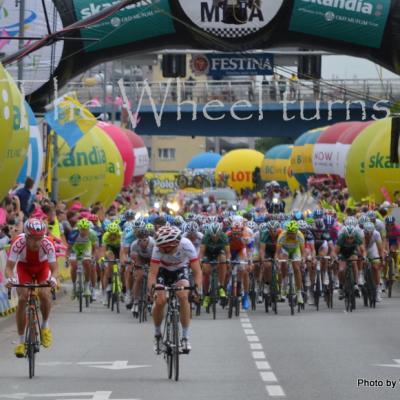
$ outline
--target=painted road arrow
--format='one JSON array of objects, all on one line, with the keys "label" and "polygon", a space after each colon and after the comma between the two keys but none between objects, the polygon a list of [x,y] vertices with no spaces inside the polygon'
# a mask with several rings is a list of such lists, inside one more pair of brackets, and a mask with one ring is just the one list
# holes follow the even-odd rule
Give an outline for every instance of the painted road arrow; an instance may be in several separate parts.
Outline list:
[{"label": "painted road arrow", "polygon": [[396,363],[394,364],[373,364],[374,366],[387,367],[396,368],[400,368],[400,359],[394,359],[392,360]]},{"label": "painted road arrow", "polygon": [[[48,398],[53,397],[59,400],[141,400],[139,399],[131,399],[133,398],[125,399],[110,399],[112,392],[110,391],[98,391],[96,392],[92,392],[70,393],[60,393],[38,394],[20,393],[5,395],[0,395],[0,398],[3,398],[17,400],[22,400],[26,398]],[[88,398],[83,399],[82,396]]]},{"label": "painted road arrow", "polygon": [[151,366],[149,365],[128,365],[128,361],[115,361],[113,362],[80,362],[76,364],[78,365],[85,366],[95,368],[99,368],[113,370],[124,370],[129,369],[146,368]]}]

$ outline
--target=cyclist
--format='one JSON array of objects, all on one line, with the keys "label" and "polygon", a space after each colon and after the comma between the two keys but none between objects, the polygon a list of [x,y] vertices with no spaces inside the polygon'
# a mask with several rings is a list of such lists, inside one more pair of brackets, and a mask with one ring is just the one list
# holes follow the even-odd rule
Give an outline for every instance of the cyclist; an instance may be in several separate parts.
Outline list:
[{"label": "cyclist", "polygon": [[387,253],[391,252],[391,253],[395,254],[395,263],[398,267],[399,261],[398,256],[398,252],[400,248],[400,225],[396,224],[396,220],[394,216],[388,216],[385,218],[386,236],[385,249]]},{"label": "cyclist", "polygon": [[183,237],[189,239],[193,244],[197,252],[198,253],[199,253],[201,242],[202,244],[203,234],[199,231],[199,227],[197,223],[193,221],[190,222],[185,225],[185,232],[183,233]]},{"label": "cyclist", "polygon": [[[275,259],[292,260],[293,270],[294,270],[295,284],[297,292],[297,301],[299,305],[304,303],[301,291],[301,286],[302,280],[300,267],[302,258],[304,258],[305,250],[305,240],[303,234],[299,231],[299,227],[297,221],[289,221],[285,228],[279,236],[276,248]],[[287,263],[283,263],[281,266],[282,280],[284,281],[287,274]],[[282,284],[282,291],[281,296],[286,297],[286,285]]]},{"label": "cyclist", "polygon": [[224,288],[226,279],[227,265],[230,249],[227,235],[223,232],[220,223],[211,223],[206,231],[201,244],[200,249],[199,257],[202,261],[204,298],[203,303],[203,307],[207,308],[210,302],[209,291],[209,280],[212,269],[211,266],[210,261],[214,261],[218,262],[218,294],[221,299],[226,297],[226,293]]},{"label": "cyclist", "polygon": [[281,232],[280,223],[274,220],[266,223],[265,228],[261,230],[260,243],[260,259],[262,266],[262,273],[259,280],[263,279],[265,284],[264,289],[264,294],[268,295],[270,292],[270,285],[272,278],[272,261],[265,261],[268,259],[273,259],[275,255],[278,238]]},{"label": "cyclist", "polygon": [[[6,287],[10,288],[15,284],[41,283],[49,282],[53,288],[57,285],[57,278],[58,272],[55,248],[51,240],[45,235],[47,229],[45,224],[40,219],[28,219],[24,225],[24,232],[16,237],[12,243],[5,271],[5,276],[7,280]],[[18,300],[18,304],[16,314],[17,328],[19,337],[18,344],[15,348],[15,353],[16,357],[21,358],[25,356],[25,347],[26,305],[28,298],[28,289],[22,288],[17,288]],[[51,308],[50,288],[41,288],[38,293],[43,320],[42,325],[42,345],[47,348],[51,346],[52,340],[52,333],[49,326],[49,319]],[[14,278],[14,270],[16,264],[16,278]]]},{"label": "cyclist", "polygon": [[[240,260],[238,261],[249,263],[247,251],[247,245],[251,242],[253,234],[250,229],[244,226],[243,218],[239,216],[235,216],[232,220],[232,225],[231,230],[227,232],[228,240],[229,238],[230,254],[230,260]],[[250,265],[243,265],[241,269],[238,271],[237,278],[238,282],[237,289],[239,295],[241,292],[241,284],[243,281],[243,289],[242,306],[244,310],[248,310],[250,306],[249,297],[249,275]]]},{"label": "cyclist", "polygon": [[[345,225],[339,233],[338,239],[335,248],[335,256],[340,258],[338,276],[342,288],[345,280],[345,270],[347,261],[352,261],[355,286],[354,288],[357,295],[359,295],[359,288],[357,282],[359,282],[358,265],[357,260],[359,256],[365,257],[366,254],[364,245],[364,241],[362,236],[362,232],[359,228],[352,225]],[[343,299],[343,291],[341,288],[339,295],[339,299]]]},{"label": "cyclist", "polygon": [[[188,238],[182,238],[182,233],[177,227],[169,226],[165,226],[158,229],[155,239],[155,245],[152,255],[148,280],[148,288],[151,293],[155,286],[162,288],[163,287],[173,285],[189,287],[189,273],[188,266],[192,270],[196,288],[199,296],[201,296],[202,274],[196,250]],[[190,305],[188,299],[189,295],[188,291],[179,291],[177,295],[180,305],[180,313],[182,329],[182,334],[181,345],[184,352],[190,352],[191,348],[188,337],[190,318]],[[160,353],[161,335],[161,326],[163,318],[163,313],[167,300],[166,293],[162,291],[158,291],[156,295],[151,294],[155,298],[152,312],[155,329],[155,352]]]},{"label": "cyclist", "polygon": [[[97,249],[97,237],[95,232],[90,228],[90,221],[84,218],[77,223],[78,234],[73,240],[70,256],[69,258],[71,267],[71,278],[73,285],[73,289],[71,297],[73,301],[76,297],[77,260],[78,257],[84,259],[82,263],[84,271],[84,296],[91,296],[92,294],[89,285],[91,277],[92,256]],[[95,291],[93,291],[93,295],[96,296]],[[92,284],[93,282],[93,276],[92,278]]]},{"label": "cyclist", "polygon": [[381,298],[380,277],[381,262],[383,259],[383,244],[382,239],[380,233],[376,230],[375,225],[371,222],[366,222],[363,227],[364,233],[365,244],[367,255],[371,260],[372,264],[374,280],[376,285],[376,301],[381,302]]},{"label": "cyclist", "polygon": [[132,244],[130,248],[130,256],[133,261],[135,270],[135,276],[133,288],[133,303],[131,311],[136,318],[138,315],[138,303],[141,295],[140,291],[141,291],[142,280],[145,272],[143,268],[149,266],[155,242],[147,228],[142,228],[137,231],[137,238]]}]

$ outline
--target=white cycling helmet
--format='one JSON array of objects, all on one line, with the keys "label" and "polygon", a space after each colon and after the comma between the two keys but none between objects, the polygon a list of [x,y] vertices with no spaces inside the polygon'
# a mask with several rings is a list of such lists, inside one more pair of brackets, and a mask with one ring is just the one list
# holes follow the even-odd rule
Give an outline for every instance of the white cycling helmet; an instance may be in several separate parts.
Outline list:
[{"label": "white cycling helmet", "polygon": [[157,246],[162,246],[167,244],[171,244],[171,245],[180,243],[179,242],[182,234],[180,229],[175,226],[163,226],[157,231],[156,235],[155,240]]}]

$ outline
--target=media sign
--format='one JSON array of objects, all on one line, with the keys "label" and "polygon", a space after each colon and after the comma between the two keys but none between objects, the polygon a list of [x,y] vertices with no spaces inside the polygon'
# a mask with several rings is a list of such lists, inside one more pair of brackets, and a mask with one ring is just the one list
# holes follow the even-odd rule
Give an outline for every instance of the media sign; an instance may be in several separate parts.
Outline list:
[{"label": "media sign", "polygon": [[195,75],[200,75],[205,74],[216,78],[226,76],[238,76],[261,75],[273,75],[274,59],[273,54],[266,53],[242,55],[230,53],[215,54],[206,54],[194,55],[192,58],[192,69]]}]

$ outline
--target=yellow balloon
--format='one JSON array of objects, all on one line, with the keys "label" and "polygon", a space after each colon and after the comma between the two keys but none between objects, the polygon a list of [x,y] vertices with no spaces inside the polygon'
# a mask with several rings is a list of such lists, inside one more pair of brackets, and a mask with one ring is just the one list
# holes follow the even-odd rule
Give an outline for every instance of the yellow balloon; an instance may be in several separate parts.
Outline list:
[{"label": "yellow balloon", "polygon": [[101,137],[103,131],[99,128],[95,126],[77,142],[75,147],[72,151],[62,138],[58,136],[59,155],[58,170],[58,179],[59,183],[58,196],[62,201],[70,201],[76,198],[84,205],[88,206],[96,202],[99,194],[103,188],[106,176],[107,162],[107,153],[109,150],[103,147]]},{"label": "yellow balloon", "polygon": [[376,134],[387,126],[387,119],[381,119],[371,124],[361,132],[353,142],[348,153],[345,166],[345,179],[350,195],[357,201],[361,201],[361,199],[368,196],[369,192],[366,181],[365,169],[366,167],[365,163],[367,151],[373,139],[375,138]]},{"label": "yellow balloon", "polygon": [[0,62],[0,169],[5,159],[9,143],[10,143],[13,132],[13,104],[12,87],[9,76],[4,68]]},{"label": "yellow balloon", "polygon": [[27,112],[22,95],[16,85],[7,71],[4,71],[4,75],[9,79],[9,89],[8,94],[11,113],[11,134],[12,132],[11,139],[6,149],[6,155],[0,169],[0,197],[2,199],[15,184],[20,171],[24,163],[29,144],[29,121]]},{"label": "yellow balloon", "polygon": [[267,181],[276,180],[275,175],[275,165],[277,160],[276,159],[268,158],[264,158],[261,168],[261,178],[263,181]]},{"label": "yellow balloon", "polygon": [[123,187],[124,177],[124,164],[119,151],[113,141],[105,132],[101,131],[98,135],[102,147],[106,149],[107,165],[103,189],[98,194],[97,201],[101,202],[107,209],[115,199]]},{"label": "yellow balloon", "polygon": [[372,124],[375,128],[375,132],[374,137],[369,146],[365,158],[365,181],[370,195],[378,202],[382,202],[386,200],[393,201],[395,190],[400,190],[400,163],[395,164],[390,162],[391,134],[391,118],[386,118]]},{"label": "yellow balloon", "polygon": [[228,185],[237,191],[248,188],[252,189],[254,186],[252,179],[252,173],[256,167],[261,168],[264,157],[264,155],[258,151],[246,149],[240,149],[231,151],[224,155],[218,163],[215,171],[215,175],[217,182],[220,182],[220,174],[223,173],[228,175]]}]

